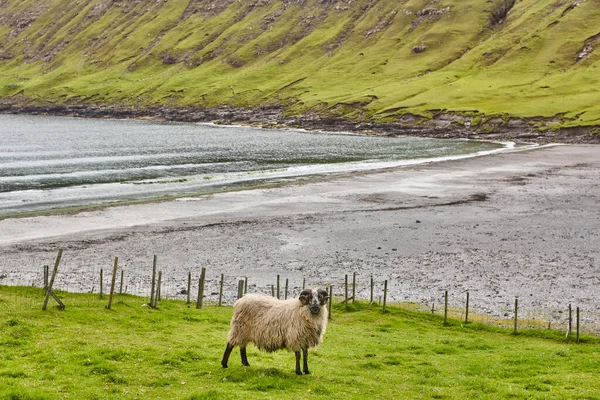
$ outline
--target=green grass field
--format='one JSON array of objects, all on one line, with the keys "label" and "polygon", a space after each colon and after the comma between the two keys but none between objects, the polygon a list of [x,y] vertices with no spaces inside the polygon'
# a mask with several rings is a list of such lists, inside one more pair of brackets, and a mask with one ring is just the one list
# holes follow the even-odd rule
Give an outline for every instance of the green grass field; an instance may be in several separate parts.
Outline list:
[{"label": "green grass field", "polygon": [[0,3],[0,99],[19,104],[119,104],[135,106],[186,106],[209,107],[224,105],[247,107],[283,106],[289,114],[314,113],[323,116],[341,116],[360,121],[394,121],[408,114],[426,118],[445,113],[463,115],[479,126],[493,119],[526,118],[539,127],[600,126],[600,9],[596,1],[519,0],[505,17],[491,24],[491,16],[505,0],[425,0],[287,1],[267,0],[256,2],[189,0],[110,2],[99,0],[68,1],[6,0]]},{"label": "green grass field", "polygon": [[286,399],[299,398],[332,399],[600,399],[600,339],[584,335],[579,343],[564,339],[564,333],[548,330],[522,330],[515,336],[511,330],[476,324],[465,325],[453,320],[446,327],[439,316],[392,307],[383,315],[380,307],[356,302],[348,313],[336,305],[323,344],[308,356],[312,375],[296,376],[294,372],[294,355],[286,352],[261,353],[251,346],[248,352],[250,367],[241,366],[238,349],[234,350],[227,370],[221,367],[220,362],[225,345],[231,311],[230,307],[207,306],[199,310],[180,301],[161,301],[157,310],[143,306],[147,299],[127,295],[117,296],[110,311],[106,309],[107,300],[91,294],[58,293],[67,306],[63,312],[53,306],[42,312],[42,289],[0,286],[0,399]]}]

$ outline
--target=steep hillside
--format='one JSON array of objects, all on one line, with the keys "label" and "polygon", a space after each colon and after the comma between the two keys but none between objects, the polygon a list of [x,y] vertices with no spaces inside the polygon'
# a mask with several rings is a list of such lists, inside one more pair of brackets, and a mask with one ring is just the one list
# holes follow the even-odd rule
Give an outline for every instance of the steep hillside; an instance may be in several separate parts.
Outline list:
[{"label": "steep hillside", "polygon": [[488,129],[496,124],[510,125],[511,118],[525,120],[526,124],[537,128],[586,126],[597,133],[600,120],[600,0],[248,0],[127,0],[0,0],[0,100],[15,107],[34,104],[116,105],[147,109],[162,107],[203,109],[226,105],[245,108],[279,107],[288,115],[347,118],[356,121],[415,124],[444,123]]}]

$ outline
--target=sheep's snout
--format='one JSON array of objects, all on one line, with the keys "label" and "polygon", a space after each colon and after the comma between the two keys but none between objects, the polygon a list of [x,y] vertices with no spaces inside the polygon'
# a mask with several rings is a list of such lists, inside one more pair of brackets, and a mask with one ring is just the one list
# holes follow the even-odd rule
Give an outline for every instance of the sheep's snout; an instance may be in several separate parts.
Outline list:
[{"label": "sheep's snout", "polygon": [[317,303],[312,303],[309,308],[312,314],[318,314],[320,312],[321,306]]}]

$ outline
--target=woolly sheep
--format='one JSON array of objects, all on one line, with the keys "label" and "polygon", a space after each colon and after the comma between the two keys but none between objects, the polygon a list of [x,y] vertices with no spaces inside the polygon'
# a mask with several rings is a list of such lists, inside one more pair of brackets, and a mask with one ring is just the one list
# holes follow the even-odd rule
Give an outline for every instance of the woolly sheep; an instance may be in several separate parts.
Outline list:
[{"label": "woolly sheep", "polygon": [[[227,346],[221,363],[224,368],[228,368],[228,360],[231,352],[235,346],[240,346],[241,361],[244,366],[249,366],[246,353],[246,346],[250,343],[255,344],[260,350],[271,352],[284,348],[296,355],[296,375],[310,374],[308,367],[308,348],[317,346],[322,340],[328,320],[327,301],[329,297],[326,290],[304,289],[298,299],[280,300],[269,296],[258,294],[247,294],[235,302]],[[303,358],[303,370],[300,369],[301,350]]]}]

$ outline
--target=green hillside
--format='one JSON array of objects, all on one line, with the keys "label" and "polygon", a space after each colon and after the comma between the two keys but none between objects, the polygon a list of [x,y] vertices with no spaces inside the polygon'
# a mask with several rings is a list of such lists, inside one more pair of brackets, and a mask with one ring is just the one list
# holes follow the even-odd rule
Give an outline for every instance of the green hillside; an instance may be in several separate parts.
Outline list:
[{"label": "green hillside", "polygon": [[247,108],[279,107],[288,115],[334,116],[359,121],[417,124],[453,121],[462,126],[467,121],[474,127],[520,119],[537,128],[584,126],[597,133],[600,119],[600,0],[591,0],[321,0],[256,0],[250,1],[208,0],[0,0],[0,102],[17,106],[36,104],[101,105],[132,106],[139,109],[191,107],[201,109],[228,106]]}]

